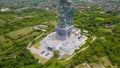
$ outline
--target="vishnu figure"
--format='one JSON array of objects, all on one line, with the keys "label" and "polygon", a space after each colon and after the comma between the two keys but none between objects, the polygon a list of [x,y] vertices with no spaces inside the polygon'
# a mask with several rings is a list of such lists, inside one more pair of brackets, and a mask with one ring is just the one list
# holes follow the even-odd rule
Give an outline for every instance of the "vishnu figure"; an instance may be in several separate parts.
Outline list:
[{"label": "vishnu figure", "polygon": [[58,16],[59,18],[58,27],[63,28],[67,27],[65,26],[69,26],[73,25],[73,22],[75,9],[72,5],[72,1],[70,0],[58,0],[58,5],[59,3],[58,10]]}]

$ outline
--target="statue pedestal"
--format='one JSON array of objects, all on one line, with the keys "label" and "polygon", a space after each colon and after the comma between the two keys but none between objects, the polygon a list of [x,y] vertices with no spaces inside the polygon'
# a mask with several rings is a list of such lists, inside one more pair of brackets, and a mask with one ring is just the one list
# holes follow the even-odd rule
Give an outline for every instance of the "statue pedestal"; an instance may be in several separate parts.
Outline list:
[{"label": "statue pedestal", "polygon": [[71,32],[73,27],[73,25],[69,26],[64,27],[66,28],[61,28],[57,26],[55,28],[57,34],[57,38],[62,39],[60,40],[65,40],[70,37]]}]

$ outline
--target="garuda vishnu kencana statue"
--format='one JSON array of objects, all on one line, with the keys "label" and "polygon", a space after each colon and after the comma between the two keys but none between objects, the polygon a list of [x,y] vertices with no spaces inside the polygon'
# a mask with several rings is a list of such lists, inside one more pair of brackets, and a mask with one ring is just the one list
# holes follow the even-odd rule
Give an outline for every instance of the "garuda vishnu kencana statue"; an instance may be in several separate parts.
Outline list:
[{"label": "garuda vishnu kencana statue", "polygon": [[59,20],[57,26],[55,28],[57,35],[58,38],[61,39],[66,39],[70,37],[73,26],[73,21],[75,9],[73,5],[71,4],[74,3],[70,0],[58,0],[58,14]]},{"label": "garuda vishnu kencana statue", "polygon": [[67,26],[69,26],[73,25],[73,21],[75,9],[72,5],[72,1],[70,0],[58,0],[58,16],[59,18],[58,27],[63,28]]}]

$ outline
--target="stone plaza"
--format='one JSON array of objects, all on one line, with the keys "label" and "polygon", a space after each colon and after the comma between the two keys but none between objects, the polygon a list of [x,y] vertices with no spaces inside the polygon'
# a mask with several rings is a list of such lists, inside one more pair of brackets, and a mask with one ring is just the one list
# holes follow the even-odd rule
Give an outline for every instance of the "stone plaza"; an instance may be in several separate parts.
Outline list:
[{"label": "stone plaza", "polygon": [[[80,32],[82,31],[78,28],[76,28],[74,27],[71,32],[70,37],[66,39],[61,39],[57,37],[57,33],[55,32],[53,32],[47,35],[44,39],[39,42],[41,45],[39,48],[39,49],[41,53],[38,54],[41,56],[47,59],[49,59],[54,56],[53,53],[55,50],[61,51],[60,52],[60,56],[63,56],[65,54],[72,55],[74,53],[75,49],[77,49],[84,44],[87,38],[85,35],[81,35]],[[43,51],[45,53],[42,54]]]}]

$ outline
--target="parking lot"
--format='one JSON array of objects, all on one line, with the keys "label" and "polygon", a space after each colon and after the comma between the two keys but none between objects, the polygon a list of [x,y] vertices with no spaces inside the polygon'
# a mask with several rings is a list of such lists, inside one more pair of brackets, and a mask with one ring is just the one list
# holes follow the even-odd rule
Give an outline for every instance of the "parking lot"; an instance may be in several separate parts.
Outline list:
[{"label": "parking lot", "polygon": [[38,55],[39,55],[47,59],[51,59],[49,58],[53,57],[53,51],[48,50],[47,47],[43,46],[40,46],[39,49]]}]

